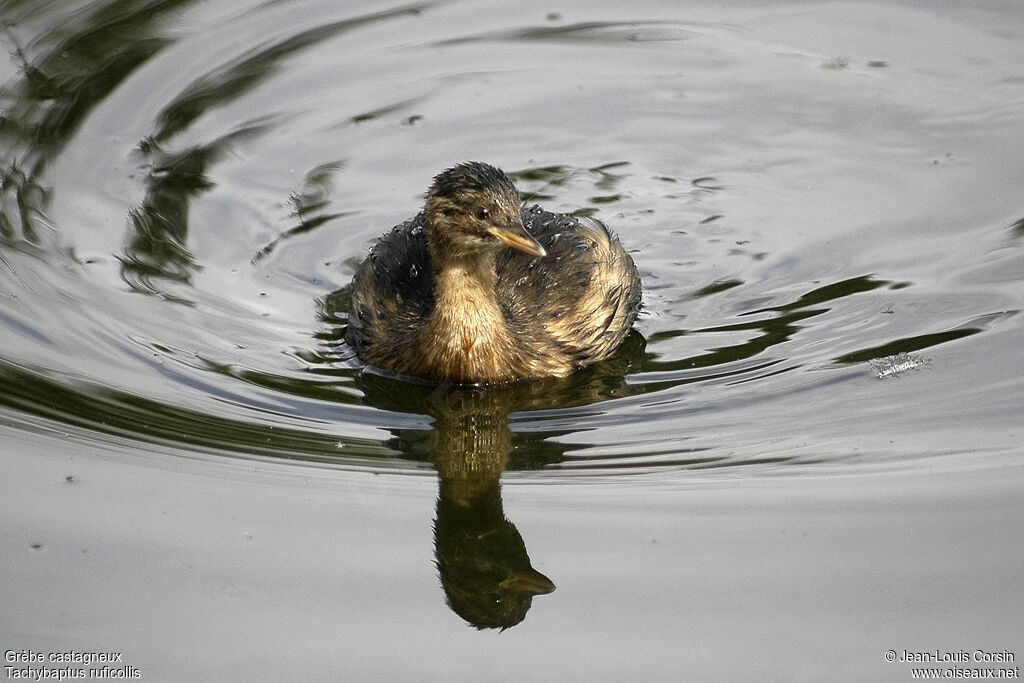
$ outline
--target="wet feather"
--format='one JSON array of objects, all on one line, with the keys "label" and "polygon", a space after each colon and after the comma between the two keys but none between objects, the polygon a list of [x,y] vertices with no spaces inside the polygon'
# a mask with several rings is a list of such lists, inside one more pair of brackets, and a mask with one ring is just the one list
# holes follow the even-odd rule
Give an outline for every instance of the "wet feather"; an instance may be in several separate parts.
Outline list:
[{"label": "wet feather", "polygon": [[598,220],[548,212],[536,206],[521,209],[513,182],[496,167],[470,162],[441,173],[427,195],[426,210],[382,236],[358,270],[352,284],[348,341],[365,362],[400,373],[438,381],[492,382],[544,376],[564,376],[581,367],[604,359],[620,345],[636,318],[642,292],[636,266],[620,244]]}]

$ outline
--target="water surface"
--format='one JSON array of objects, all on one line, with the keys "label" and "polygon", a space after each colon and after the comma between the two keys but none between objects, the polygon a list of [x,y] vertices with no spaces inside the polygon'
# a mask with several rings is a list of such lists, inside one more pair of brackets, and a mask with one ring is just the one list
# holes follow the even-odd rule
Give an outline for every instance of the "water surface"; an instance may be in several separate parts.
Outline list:
[{"label": "water surface", "polygon": [[[5,59],[0,66],[0,441],[4,454],[0,638],[5,648],[117,650],[145,676],[359,675],[526,678],[709,675],[872,679],[910,676],[910,664],[885,662],[885,650],[1021,650],[1021,442],[1024,182],[1024,11],[1015,3],[839,3],[651,5],[645,9],[490,5],[181,2],[0,3]],[[344,343],[346,286],[372,239],[415,212],[433,174],[467,158],[498,164],[514,176],[527,202],[600,217],[619,234],[644,277],[644,308],[634,334],[616,357],[570,378],[487,388],[419,386],[365,369]]]}]

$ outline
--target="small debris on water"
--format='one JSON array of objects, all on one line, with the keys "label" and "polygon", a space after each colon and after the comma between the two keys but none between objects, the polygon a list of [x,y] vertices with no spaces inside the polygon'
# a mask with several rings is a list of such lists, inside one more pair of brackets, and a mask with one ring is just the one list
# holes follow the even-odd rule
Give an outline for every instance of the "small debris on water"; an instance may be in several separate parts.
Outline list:
[{"label": "small debris on water", "polygon": [[930,360],[924,358],[917,354],[901,352],[894,355],[873,359],[869,361],[870,365],[876,370],[878,378],[884,378],[897,375],[920,367],[930,362]]}]

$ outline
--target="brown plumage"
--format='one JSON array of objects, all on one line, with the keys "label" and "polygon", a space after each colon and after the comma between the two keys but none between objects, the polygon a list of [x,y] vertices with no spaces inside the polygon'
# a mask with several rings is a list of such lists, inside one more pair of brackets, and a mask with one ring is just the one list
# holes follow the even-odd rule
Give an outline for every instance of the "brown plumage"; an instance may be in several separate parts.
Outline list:
[{"label": "brown plumage", "polygon": [[469,161],[436,175],[422,212],[381,237],[357,271],[352,283],[347,338],[361,359],[371,365],[430,380],[465,383],[509,381],[527,377],[564,376],[581,367],[607,358],[620,344],[636,319],[642,291],[635,264],[616,239],[596,220],[546,212],[536,206],[523,209],[513,181],[499,169],[482,163]]}]

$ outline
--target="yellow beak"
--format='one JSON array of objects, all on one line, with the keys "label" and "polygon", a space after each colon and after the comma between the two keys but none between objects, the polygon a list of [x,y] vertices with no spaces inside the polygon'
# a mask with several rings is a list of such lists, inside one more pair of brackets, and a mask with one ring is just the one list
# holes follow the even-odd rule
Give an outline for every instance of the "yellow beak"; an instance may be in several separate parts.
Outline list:
[{"label": "yellow beak", "polygon": [[547,252],[540,243],[535,240],[525,229],[520,223],[503,228],[496,228],[491,230],[492,234],[500,240],[504,245],[537,257],[541,257],[546,256]]}]

